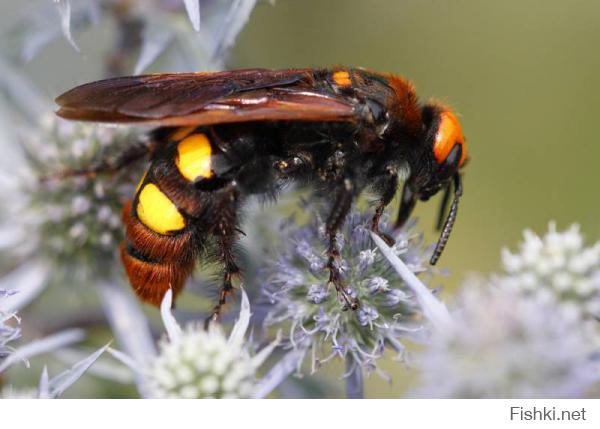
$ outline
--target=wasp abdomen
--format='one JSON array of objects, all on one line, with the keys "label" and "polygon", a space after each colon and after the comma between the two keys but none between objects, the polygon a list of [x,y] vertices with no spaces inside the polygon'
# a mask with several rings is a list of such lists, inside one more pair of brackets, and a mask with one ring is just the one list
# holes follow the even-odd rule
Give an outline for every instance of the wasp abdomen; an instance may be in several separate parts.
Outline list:
[{"label": "wasp abdomen", "polygon": [[121,257],[129,280],[137,296],[141,299],[158,307],[166,291],[171,288],[175,296],[181,291],[187,278],[191,275],[194,265],[196,254],[196,247],[194,243],[194,234],[190,227],[186,225],[180,230],[171,234],[163,234],[153,230],[139,218],[140,209],[143,207],[139,202],[134,212],[131,203],[126,204],[123,211],[123,219],[126,229],[126,240],[121,246]]}]

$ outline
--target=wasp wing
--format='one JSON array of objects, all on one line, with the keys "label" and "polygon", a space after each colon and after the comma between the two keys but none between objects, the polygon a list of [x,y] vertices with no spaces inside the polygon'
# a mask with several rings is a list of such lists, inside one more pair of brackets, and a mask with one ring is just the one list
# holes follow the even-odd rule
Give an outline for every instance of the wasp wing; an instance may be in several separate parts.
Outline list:
[{"label": "wasp wing", "polygon": [[243,122],[263,120],[292,120],[353,121],[357,120],[355,106],[352,101],[334,93],[326,84],[326,80],[318,77],[313,69],[294,69],[277,71],[260,69],[220,72],[184,73],[173,73],[114,78],[81,85],[59,96],[56,101],[60,108],[56,113],[63,118],[101,122],[154,124],[161,125],[207,125],[220,123]]}]

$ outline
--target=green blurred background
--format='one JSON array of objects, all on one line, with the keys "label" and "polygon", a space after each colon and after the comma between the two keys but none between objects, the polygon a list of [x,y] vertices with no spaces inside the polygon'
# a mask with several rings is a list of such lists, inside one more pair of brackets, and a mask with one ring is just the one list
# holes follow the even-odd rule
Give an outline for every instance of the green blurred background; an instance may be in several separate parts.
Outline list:
[{"label": "green blurred background", "polygon": [[[556,220],[560,229],[577,221],[590,241],[600,237],[600,227],[596,185],[600,176],[596,164],[600,154],[597,132],[600,97],[600,2],[589,0],[519,0],[491,1],[469,0],[278,0],[272,5],[261,2],[240,37],[231,57],[230,67],[260,67],[277,68],[338,65],[360,66],[400,74],[413,81],[423,101],[433,97],[453,106],[461,116],[472,159],[465,172],[465,193],[454,233],[440,264],[451,269],[451,275],[442,281],[447,289],[455,288],[471,272],[489,272],[498,266],[500,249],[505,246],[515,247],[525,227],[542,233],[550,220]],[[102,48],[97,35],[110,39],[110,29],[104,27],[77,37],[84,55],[76,54],[63,40],[52,45],[24,68],[26,72],[45,85],[43,90],[51,97],[78,83],[98,78],[99,60],[94,53]],[[419,205],[417,214],[431,242],[437,237],[432,230],[438,201]],[[375,376],[368,383],[368,396],[398,396],[402,381],[390,386]],[[18,6],[11,2],[0,4],[0,22],[5,26]],[[398,374],[398,365],[390,362],[384,368]]]}]

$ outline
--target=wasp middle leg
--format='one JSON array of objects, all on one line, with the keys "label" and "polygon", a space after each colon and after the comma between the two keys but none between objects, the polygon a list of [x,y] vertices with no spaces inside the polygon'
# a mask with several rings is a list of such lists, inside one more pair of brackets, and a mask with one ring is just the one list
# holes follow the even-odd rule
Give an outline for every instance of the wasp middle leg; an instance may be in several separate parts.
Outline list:
[{"label": "wasp middle leg", "polygon": [[344,303],[345,310],[349,308],[354,310],[358,308],[358,298],[352,297],[343,281],[339,268],[340,254],[338,249],[336,236],[339,229],[342,225],[351,207],[356,192],[356,188],[354,184],[350,179],[346,178],[338,189],[337,195],[326,223],[326,233],[329,238],[329,244],[327,252],[328,260],[326,267],[329,271],[329,276],[328,285],[333,285]]},{"label": "wasp middle leg", "polygon": [[42,181],[55,180],[60,180],[72,177],[86,177],[93,178],[100,174],[114,174],[147,156],[151,155],[155,147],[156,141],[150,138],[148,139],[138,140],[127,146],[124,150],[113,157],[103,159],[89,165],[84,168],[67,169],[41,178]]},{"label": "wasp middle leg", "polygon": [[236,262],[233,250],[239,231],[237,227],[237,210],[239,194],[235,184],[230,184],[222,193],[217,204],[215,206],[215,213],[219,217],[212,230],[212,235],[216,238],[218,247],[218,257],[223,266],[223,281],[219,292],[218,301],[213,309],[211,314],[205,321],[205,328],[212,322],[218,321],[227,302],[228,297],[233,294],[234,289],[233,280],[241,275],[240,269]]}]

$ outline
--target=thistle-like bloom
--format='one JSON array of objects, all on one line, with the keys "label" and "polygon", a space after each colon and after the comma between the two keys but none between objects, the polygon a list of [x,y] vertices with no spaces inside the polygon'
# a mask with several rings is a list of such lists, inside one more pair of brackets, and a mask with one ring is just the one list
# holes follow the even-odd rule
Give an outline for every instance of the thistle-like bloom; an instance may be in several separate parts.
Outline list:
[{"label": "thistle-like bloom", "polygon": [[253,362],[248,352],[237,344],[231,344],[220,328],[216,326],[206,331],[199,325],[190,325],[181,332],[176,338],[169,340],[164,339],[159,345],[159,354],[152,367],[150,374],[154,387],[154,395],[159,398],[246,398],[251,396],[255,377],[256,366]]},{"label": "thistle-like bloom", "polygon": [[590,247],[586,247],[578,225],[574,225],[562,232],[557,231],[555,223],[550,223],[548,232],[542,237],[538,236],[530,230],[526,230],[518,254],[503,248],[502,255],[504,273],[494,277],[493,281],[500,287],[516,290],[527,295],[536,296],[540,299],[558,301],[562,306],[578,315],[591,319],[600,319],[600,241]]},{"label": "thistle-like bloom", "polygon": [[122,239],[122,229],[120,213],[122,203],[132,195],[135,181],[131,170],[115,175],[60,177],[65,171],[83,168],[115,155],[134,139],[129,132],[114,128],[98,127],[94,125],[70,123],[49,118],[40,131],[23,142],[27,161],[26,169],[19,171],[21,179],[14,182],[8,192],[22,197],[8,207],[6,216],[10,221],[9,227],[15,243],[6,258],[18,264],[22,261],[38,261],[47,267],[54,268],[53,275],[57,277],[68,265],[70,277],[84,283],[93,278],[110,278],[119,267],[115,262],[115,248]]},{"label": "thistle-like bloom", "polygon": [[242,290],[242,301],[239,318],[227,337],[219,325],[213,324],[206,331],[202,325],[193,323],[182,329],[171,314],[172,294],[170,290],[165,296],[161,305],[161,314],[168,335],[160,341],[158,353],[150,360],[149,364],[138,362],[118,351],[111,351],[115,356],[135,371],[144,379],[140,381],[149,386],[149,396],[157,398],[238,398],[261,397],[266,395],[275,388],[282,378],[275,379],[270,372],[264,380],[258,381],[256,375],[257,371],[278,344],[278,338],[254,355],[250,342],[244,339],[250,322],[250,305],[247,295]]},{"label": "thistle-like bloom", "polygon": [[599,379],[598,364],[593,361],[590,341],[582,332],[580,319],[554,303],[523,295],[513,291],[482,287],[476,288],[466,287],[459,297],[460,311],[455,313],[455,329],[436,331],[426,349],[415,357],[415,362],[421,373],[421,383],[414,393],[418,397],[441,398],[579,398]]},{"label": "thistle-like bloom", "polygon": [[[319,365],[336,357],[343,358],[347,364],[347,376],[360,369],[368,371],[377,370],[376,362],[387,346],[397,352],[402,359],[405,351],[402,339],[413,337],[423,334],[423,322],[415,295],[396,274],[370,237],[370,217],[354,212],[348,216],[344,228],[336,237],[341,257],[338,264],[350,295],[358,299],[360,306],[356,311],[348,310],[340,300],[333,285],[328,285],[327,255],[325,251],[328,242],[323,222],[319,220],[300,228],[289,222],[282,226],[279,241],[286,245],[275,260],[267,262],[260,275],[264,282],[262,292],[270,305],[264,326],[288,326],[289,347],[310,355],[312,372],[316,371]],[[388,226],[387,219],[383,219],[379,229],[396,240],[393,250],[415,274],[428,271],[427,251],[424,247],[422,237],[412,231],[414,223],[397,232]]]}]

